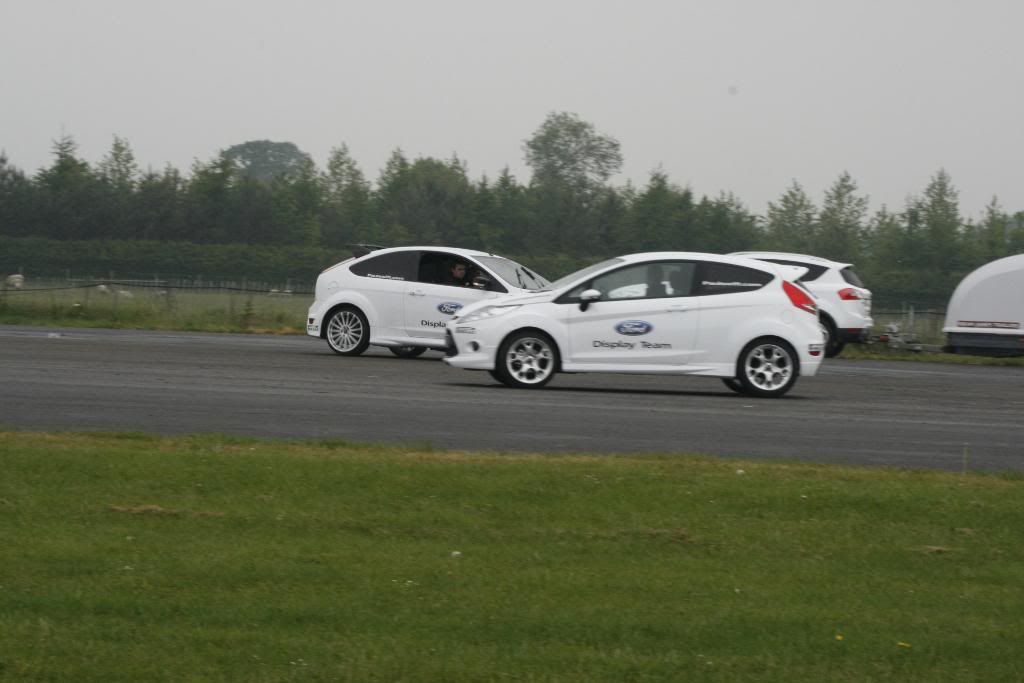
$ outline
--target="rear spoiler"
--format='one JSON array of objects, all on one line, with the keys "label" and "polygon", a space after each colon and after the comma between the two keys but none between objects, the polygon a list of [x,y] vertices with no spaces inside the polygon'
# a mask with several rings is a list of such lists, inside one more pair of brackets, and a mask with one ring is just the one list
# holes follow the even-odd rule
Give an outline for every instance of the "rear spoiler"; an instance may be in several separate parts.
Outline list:
[{"label": "rear spoiler", "polygon": [[353,257],[358,258],[367,255],[373,251],[385,248],[384,246],[369,244],[348,244],[350,245],[344,245],[352,251]]}]

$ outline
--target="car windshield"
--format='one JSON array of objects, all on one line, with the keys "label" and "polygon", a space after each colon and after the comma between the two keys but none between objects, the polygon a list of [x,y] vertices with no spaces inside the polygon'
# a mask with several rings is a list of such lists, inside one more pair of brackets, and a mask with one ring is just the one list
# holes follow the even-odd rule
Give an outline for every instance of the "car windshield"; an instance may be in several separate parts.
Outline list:
[{"label": "car windshield", "polygon": [[544,289],[549,290],[557,290],[578,280],[592,273],[597,272],[615,264],[624,262],[622,258],[612,258],[586,267],[569,274],[559,279]]},{"label": "car windshield", "polygon": [[549,286],[549,281],[522,265],[507,258],[495,256],[480,256],[476,259],[508,283],[526,290],[539,290]]}]

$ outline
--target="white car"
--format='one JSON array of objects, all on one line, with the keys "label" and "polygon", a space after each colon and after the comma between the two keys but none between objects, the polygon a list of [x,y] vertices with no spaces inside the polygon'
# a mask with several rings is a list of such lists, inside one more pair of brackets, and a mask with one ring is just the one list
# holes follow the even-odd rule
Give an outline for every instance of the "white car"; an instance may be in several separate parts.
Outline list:
[{"label": "white car", "polygon": [[[446,346],[445,325],[457,311],[469,304],[527,292],[549,286],[547,280],[514,261],[481,251],[443,247],[415,247],[383,248],[367,247],[356,251],[359,255],[324,270],[318,277],[315,289],[315,299],[308,312],[306,329],[307,335],[324,339],[335,353],[349,356],[362,354],[371,344],[386,347],[399,357],[415,357],[430,349],[443,350]],[[462,281],[453,280],[453,270],[464,276]]]},{"label": "white car", "polygon": [[504,384],[514,387],[541,387],[557,372],[593,372],[690,375],[722,378],[731,390],[760,397],[779,397],[791,389],[800,375],[814,376],[822,360],[824,340],[814,300],[795,280],[805,271],[746,258],[688,252],[658,252],[622,256],[598,263],[565,277],[538,292],[474,304],[459,311],[447,325],[450,343],[445,362],[452,367],[487,371]]},{"label": "white car", "polygon": [[817,298],[822,326],[826,335],[826,357],[835,357],[841,352],[846,343],[866,341],[873,325],[871,314],[872,292],[865,287],[851,264],[808,255],[778,252],[736,252],[730,255],[757,259],[783,265],[789,265],[807,268],[807,273],[799,279],[800,283]]}]

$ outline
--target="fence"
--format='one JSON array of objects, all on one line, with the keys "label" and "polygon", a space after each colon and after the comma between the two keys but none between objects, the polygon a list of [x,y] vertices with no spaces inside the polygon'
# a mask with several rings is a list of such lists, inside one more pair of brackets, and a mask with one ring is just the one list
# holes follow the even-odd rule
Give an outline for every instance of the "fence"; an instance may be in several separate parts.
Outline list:
[{"label": "fence", "polygon": [[[24,279],[20,289],[0,286],[0,308],[10,314],[13,309],[30,310],[37,316],[45,313],[52,318],[89,317],[127,322],[134,318],[141,322],[147,319],[156,320],[155,324],[191,324],[197,320],[233,322],[235,327],[249,327],[261,321],[266,325],[300,326],[313,294],[312,283],[288,280],[280,283],[195,277],[161,278],[157,276],[137,278],[73,278],[66,274],[64,278]],[[945,340],[942,331],[946,311],[940,308],[923,308],[908,303],[898,307],[875,308],[873,335],[896,334],[928,344],[943,344]]]},{"label": "fence", "polygon": [[873,309],[872,316],[874,320],[873,335],[890,335],[894,334],[909,339],[914,339],[924,344],[945,344],[945,336],[942,331],[945,319],[945,310],[936,308],[919,308],[908,304],[902,306],[898,309]]},{"label": "fence", "polygon": [[25,279],[16,286],[0,282],[0,321],[20,323],[55,323],[79,321],[168,329],[258,330],[290,330],[303,328],[305,315],[312,297],[312,285],[298,282],[271,283],[247,280],[224,280],[193,278],[71,278]]}]

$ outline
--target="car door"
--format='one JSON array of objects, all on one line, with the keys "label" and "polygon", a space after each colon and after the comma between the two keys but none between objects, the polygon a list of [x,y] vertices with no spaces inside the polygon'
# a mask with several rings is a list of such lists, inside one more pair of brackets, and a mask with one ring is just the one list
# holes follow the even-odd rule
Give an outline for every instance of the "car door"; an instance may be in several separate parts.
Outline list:
[{"label": "car door", "polygon": [[[687,363],[694,347],[700,318],[699,304],[690,296],[696,268],[692,261],[660,261],[629,265],[596,278],[570,292],[565,299],[569,304],[565,319],[569,338],[568,361],[573,364],[627,369],[638,366],[675,366]],[[601,299],[583,307],[579,303],[579,294],[588,289],[598,289],[602,294]]]},{"label": "car door", "polygon": [[[446,324],[456,312],[466,305],[480,300],[500,296],[497,292],[473,287],[445,284],[445,276],[453,262],[460,261],[469,264],[471,269],[480,270],[494,279],[486,270],[464,257],[440,251],[422,251],[416,280],[407,284],[405,290],[405,327],[407,336],[439,340],[444,338]],[[472,274],[467,279],[472,280]]]},{"label": "car door", "polygon": [[746,339],[735,340],[733,332],[740,328],[765,311],[765,299],[761,294],[762,288],[776,277],[768,272],[733,264],[706,261],[699,264],[693,298],[701,308],[701,327],[694,354],[694,362],[719,363],[733,362],[741,349],[729,346],[730,339],[736,344],[746,343]]}]

